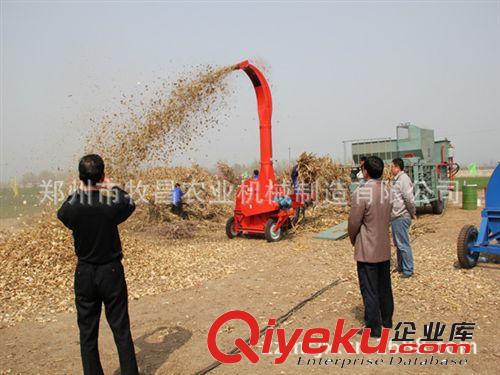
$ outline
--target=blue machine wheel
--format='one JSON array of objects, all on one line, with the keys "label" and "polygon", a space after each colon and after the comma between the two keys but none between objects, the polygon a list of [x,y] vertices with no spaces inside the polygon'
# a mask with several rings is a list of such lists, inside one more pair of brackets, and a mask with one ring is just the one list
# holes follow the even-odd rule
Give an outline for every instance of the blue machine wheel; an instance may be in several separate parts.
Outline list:
[{"label": "blue machine wheel", "polygon": [[473,225],[465,225],[461,230],[458,237],[457,246],[457,254],[459,263],[462,268],[469,269],[474,267],[477,263],[479,256],[479,252],[471,252],[470,249],[474,244],[478,236],[478,232],[477,228]]}]

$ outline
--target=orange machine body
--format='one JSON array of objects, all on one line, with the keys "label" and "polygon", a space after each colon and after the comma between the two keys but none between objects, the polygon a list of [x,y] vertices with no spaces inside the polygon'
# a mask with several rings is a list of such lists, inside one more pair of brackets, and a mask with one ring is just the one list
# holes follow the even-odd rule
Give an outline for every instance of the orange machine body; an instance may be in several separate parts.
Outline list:
[{"label": "orange machine body", "polygon": [[234,231],[242,233],[264,233],[265,227],[269,219],[273,218],[277,220],[275,226],[284,230],[289,218],[294,216],[297,208],[303,206],[299,194],[287,194],[292,200],[292,207],[286,210],[280,209],[279,204],[273,198],[285,195],[284,188],[277,183],[272,160],[272,135],[271,128],[272,106],[272,98],[268,83],[258,68],[248,62],[244,61],[237,65],[237,69],[243,70],[251,80],[256,93],[258,110],[260,138],[260,169],[258,179],[251,178],[243,181],[237,190],[234,214]]}]

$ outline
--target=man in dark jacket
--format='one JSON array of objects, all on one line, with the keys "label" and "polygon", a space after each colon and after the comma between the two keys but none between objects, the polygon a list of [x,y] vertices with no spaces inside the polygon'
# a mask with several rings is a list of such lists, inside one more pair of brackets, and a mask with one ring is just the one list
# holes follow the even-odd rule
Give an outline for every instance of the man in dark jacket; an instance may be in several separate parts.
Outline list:
[{"label": "man in dark jacket", "polygon": [[293,168],[291,174],[291,180],[294,193],[297,194],[299,191],[299,183],[298,181],[299,177],[298,164],[295,164]]},{"label": "man in dark jacket", "polygon": [[84,374],[103,374],[98,351],[98,333],[102,304],[104,303],[107,320],[113,333],[119,356],[121,374],[138,374],[138,368],[129,324],[127,287],[123,267],[121,263],[122,251],[118,225],[123,222],[133,213],[135,206],[131,198],[126,192],[104,180],[104,162],[100,156],[92,154],[83,157],[79,163],[79,175],[82,185],[75,193],[69,196],[58,211],[57,216],[73,233],[75,250],[78,260],[75,272],[74,286],[78,325],[80,332],[80,344],[83,370]]}]

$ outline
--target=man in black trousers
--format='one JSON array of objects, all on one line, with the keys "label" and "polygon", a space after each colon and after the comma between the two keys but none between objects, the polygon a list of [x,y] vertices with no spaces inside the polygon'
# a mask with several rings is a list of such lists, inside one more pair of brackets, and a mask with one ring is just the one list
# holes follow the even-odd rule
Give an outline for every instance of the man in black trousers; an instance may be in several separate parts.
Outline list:
[{"label": "man in black trousers", "polygon": [[392,207],[389,188],[381,181],[384,168],[384,163],[379,157],[371,156],[366,159],[362,167],[365,183],[353,193],[348,223],[348,232],[351,242],[355,249],[354,257],[357,262],[358,279],[365,308],[365,326],[370,329],[370,336],[379,338],[381,334],[381,326],[392,329],[392,318],[394,306],[391,284],[390,267],[391,253],[390,249],[389,228]]},{"label": "man in black trousers", "polygon": [[127,288],[123,267],[121,262],[122,254],[118,225],[123,222],[133,213],[135,206],[129,195],[121,189],[105,181],[104,162],[100,156],[92,154],[83,157],[79,163],[79,176],[82,183],[81,187],[64,202],[56,216],[73,232],[74,244],[78,261],[76,266],[74,283],[78,325],[80,332],[80,342],[83,370],[86,375],[99,375],[103,374],[98,351],[98,342],[99,322],[103,302],[107,320],[113,333],[119,356],[121,375],[137,375],[138,371],[134,347],[130,330]]}]

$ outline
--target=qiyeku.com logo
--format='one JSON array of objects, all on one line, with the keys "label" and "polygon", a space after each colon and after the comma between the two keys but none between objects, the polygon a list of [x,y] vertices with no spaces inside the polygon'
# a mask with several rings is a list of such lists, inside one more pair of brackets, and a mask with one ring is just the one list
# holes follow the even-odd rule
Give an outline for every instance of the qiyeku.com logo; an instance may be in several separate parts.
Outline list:
[{"label": "qiyeku.com logo", "polygon": [[[390,340],[390,328],[382,328],[381,337],[374,343],[370,343],[370,328],[363,329],[360,341],[354,341],[361,327],[345,329],[345,319],[341,318],[337,320],[333,329],[323,327],[307,328],[296,328],[287,336],[283,328],[276,327],[276,319],[269,319],[267,326],[261,329],[255,317],[249,313],[241,310],[232,310],[223,314],[216,319],[208,332],[207,343],[211,355],[218,361],[225,364],[239,363],[245,356],[252,363],[259,362],[260,356],[273,354],[278,356],[274,360],[274,364],[280,364],[285,362],[291,353],[296,352],[297,345],[300,344],[300,353],[318,356],[325,354],[363,354],[367,355],[376,354],[423,354],[428,355],[450,353],[470,354],[476,343],[466,342],[457,343],[453,342],[402,342],[397,344]],[[217,336],[222,327],[234,319],[241,322],[248,326],[250,333],[248,339],[237,337],[234,341],[235,348],[228,353],[221,350],[217,343]],[[258,342],[263,335],[262,345]],[[276,343],[277,347],[272,349]]]}]

